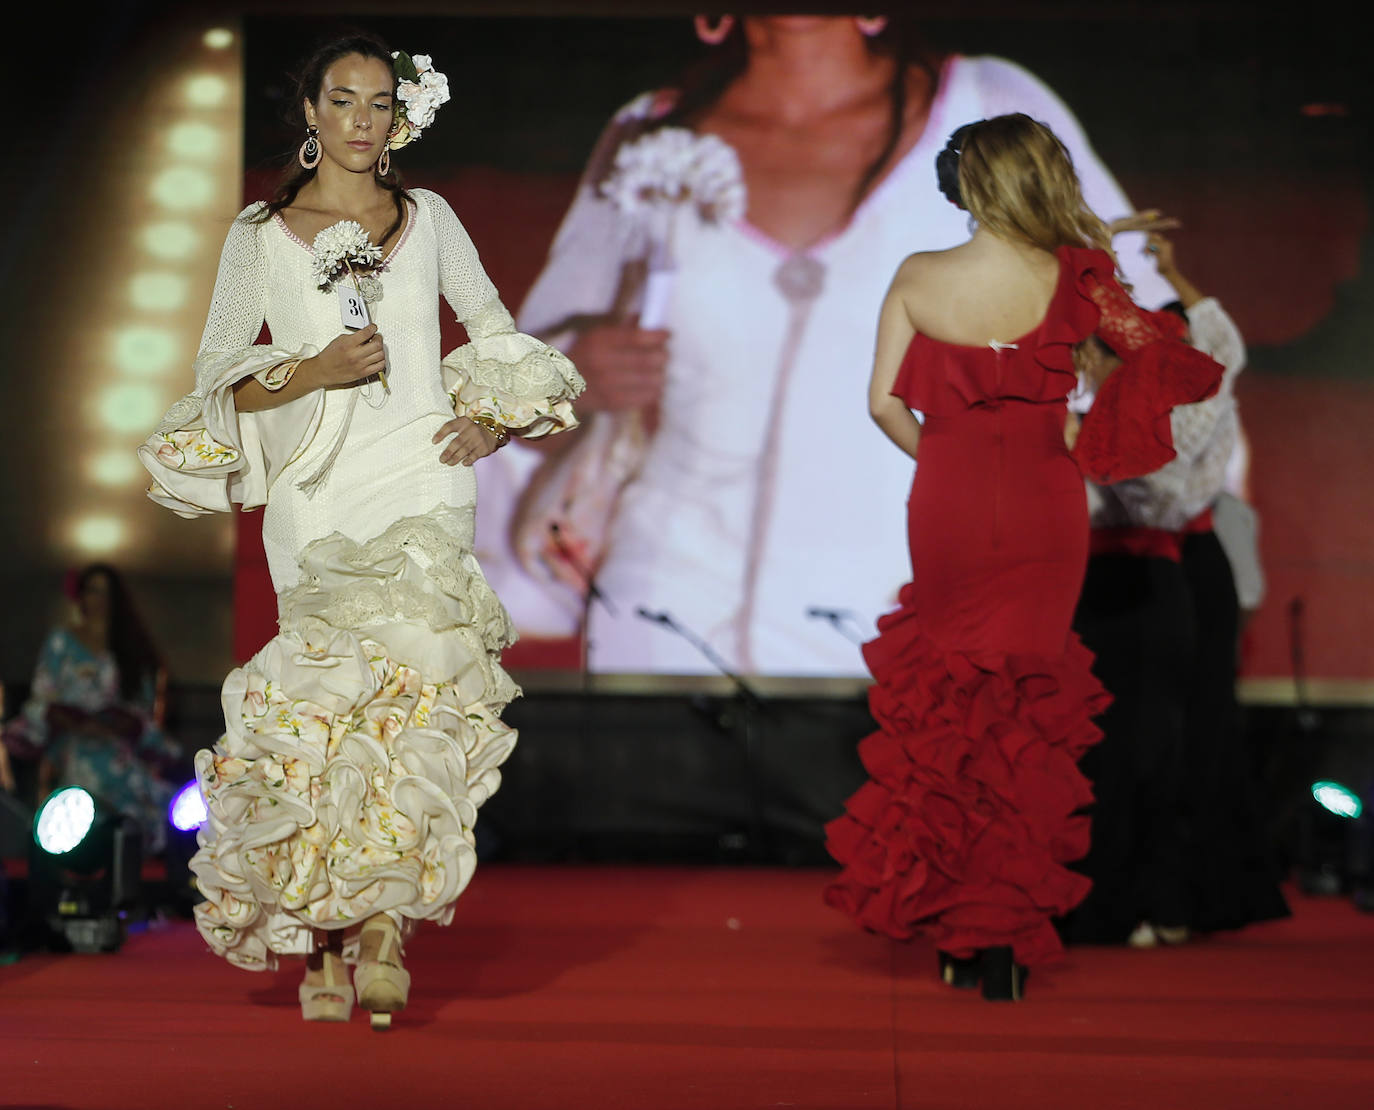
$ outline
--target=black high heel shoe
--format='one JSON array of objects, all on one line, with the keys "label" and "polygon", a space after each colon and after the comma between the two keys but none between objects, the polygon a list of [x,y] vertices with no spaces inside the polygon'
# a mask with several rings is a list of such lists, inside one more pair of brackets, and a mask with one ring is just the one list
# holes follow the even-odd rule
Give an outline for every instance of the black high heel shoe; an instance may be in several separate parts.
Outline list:
[{"label": "black high heel shoe", "polygon": [[1018,1001],[1022,998],[1028,969],[1014,961],[1012,949],[1009,945],[982,949],[981,958],[982,991],[984,999],[992,1001]]},{"label": "black high heel shoe", "polygon": [[968,990],[976,989],[980,984],[980,957],[962,958],[956,957],[939,950],[938,955],[940,979],[946,984],[957,989]]}]

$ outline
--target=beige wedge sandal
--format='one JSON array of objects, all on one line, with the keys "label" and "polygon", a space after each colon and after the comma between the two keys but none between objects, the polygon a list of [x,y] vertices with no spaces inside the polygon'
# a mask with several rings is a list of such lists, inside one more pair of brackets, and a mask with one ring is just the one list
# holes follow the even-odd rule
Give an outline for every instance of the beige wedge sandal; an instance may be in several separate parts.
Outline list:
[{"label": "beige wedge sandal", "polygon": [[370,1013],[371,1027],[377,1030],[390,1029],[392,1014],[404,1009],[407,1003],[411,977],[401,964],[399,931],[394,921],[388,916],[381,914],[370,919],[363,925],[360,936],[360,946],[369,935],[376,936],[378,945],[375,958],[359,963],[354,972],[354,981],[359,1005]]},{"label": "beige wedge sandal", "polygon": [[318,983],[304,982],[299,986],[299,998],[303,1020],[325,1022],[345,1022],[349,1020],[354,1002],[354,989],[347,979],[347,969],[341,954],[331,949],[325,949],[322,956],[321,969],[324,981]]}]

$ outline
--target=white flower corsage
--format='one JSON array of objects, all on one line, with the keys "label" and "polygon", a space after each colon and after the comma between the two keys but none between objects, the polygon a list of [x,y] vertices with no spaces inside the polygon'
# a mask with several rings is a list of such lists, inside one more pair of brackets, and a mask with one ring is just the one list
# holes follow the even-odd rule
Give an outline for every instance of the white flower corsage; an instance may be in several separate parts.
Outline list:
[{"label": "white flower corsage", "polygon": [[370,241],[367,231],[357,221],[343,220],[323,229],[315,237],[312,248],[314,256],[313,272],[319,287],[327,291],[346,274],[362,292],[352,266],[369,267],[379,265],[383,259],[382,250]]},{"label": "white flower corsage", "polygon": [[398,79],[396,117],[388,147],[393,150],[399,149],[420,138],[424,130],[431,125],[438,107],[450,100],[447,76],[434,69],[431,57],[426,55],[411,56],[398,51],[393,53],[393,66]]}]

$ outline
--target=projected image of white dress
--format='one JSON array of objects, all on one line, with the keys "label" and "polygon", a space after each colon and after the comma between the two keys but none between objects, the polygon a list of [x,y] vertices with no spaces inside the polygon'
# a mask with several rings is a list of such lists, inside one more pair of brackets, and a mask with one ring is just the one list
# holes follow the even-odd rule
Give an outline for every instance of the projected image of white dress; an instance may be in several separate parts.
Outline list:
[{"label": "projected image of white dress", "polygon": [[[619,497],[596,583],[617,611],[596,603],[586,606],[590,667],[601,672],[705,673],[713,667],[690,643],[635,615],[638,608],[668,612],[707,640],[730,665],[744,672],[786,675],[864,675],[859,648],[840,631],[865,640],[911,573],[902,511],[912,479],[909,465],[872,426],[862,400],[886,278],[913,251],[946,249],[968,238],[968,219],[937,193],[934,158],[954,128],[972,120],[1020,110],[1048,124],[1071,150],[1090,207],[1107,219],[1133,210],[1065,105],[1033,75],[1001,58],[954,57],[943,63],[920,138],[890,166],[842,227],[804,249],[790,249],[743,220],[716,224],[680,219],[675,234],[677,277],[665,327],[671,332],[666,383],[643,464]],[[569,350],[579,320],[602,318],[615,300],[624,257],[633,250],[624,220],[588,174],[552,245],[549,259],[518,314],[521,327]],[[568,635],[584,612],[573,592],[539,579],[527,552],[483,550],[483,560],[523,632]],[[1139,301],[1151,305],[1171,299],[1171,291],[1127,240],[1117,245]],[[621,136],[633,138],[664,97],[645,94],[619,113],[594,158],[608,160]],[[512,451],[492,461],[516,494],[540,461],[532,451]],[[497,518],[497,497],[483,506],[486,543],[510,524]],[[807,614],[809,608],[853,614],[841,631]]]},{"label": "projected image of white dress", "polygon": [[[263,538],[279,605],[280,633],[223,684],[226,735],[195,762],[210,814],[192,869],[205,902],[196,907],[197,926],[215,951],[244,968],[273,967],[278,954],[311,952],[315,929],[339,930],[385,912],[407,929],[423,918],[447,923],[476,866],[473,826],[517,737],[499,715],[518,690],[500,664],[500,652],[513,638],[511,624],[472,554],[476,485],[472,467],[444,465],[432,436],[456,412],[488,412],[528,437],[574,426],[570,403],[582,384],[567,357],[515,329],[459,220],[437,194],[412,189],[406,228],[375,276],[382,292],[371,311],[385,344],[389,391],[378,381],[309,393],[272,410],[236,413],[233,385],[291,359],[314,355],[342,331],[338,297],[317,288],[311,248],[278,217],[254,222],[259,206],[247,208],[230,230],[196,367],[196,390],[173,407],[139,453],[153,480],[150,497],[183,516],[264,506]],[[441,359],[438,302],[442,294],[466,328],[471,342]],[[254,343],[265,320],[272,343]]]}]

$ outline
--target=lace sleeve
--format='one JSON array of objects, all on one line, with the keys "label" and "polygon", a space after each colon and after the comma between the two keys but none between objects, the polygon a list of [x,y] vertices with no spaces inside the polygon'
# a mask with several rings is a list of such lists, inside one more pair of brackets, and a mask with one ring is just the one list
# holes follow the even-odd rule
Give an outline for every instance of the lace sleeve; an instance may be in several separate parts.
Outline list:
[{"label": "lace sleeve", "polygon": [[1127,356],[1165,338],[1164,332],[1143,310],[1139,308],[1114,280],[1094,282],[1089,293],[1101,313],[1096,333],[1123,361]]},{"label": "lace sleeve", "polygon": [[1222,380],[1222,366],[1178,338],[1182,324],[1171,314],[1151,314],[1138,307],[1113,278],[1089,271],[1082,279],[1082,288],[1100,311],[1095,333],[1121,357],[1122,365],[1103,382],[1085,419],[1073,452],[1087,476],[1104,485],[1154,472],[1176,457],[1171,421],[1172,412],[1178,406],[1194,404],[1214,395]]},{"label": "lace sleeve", "polygon": [[257,225],[251,221],[257,216],[260,206],[254,205],[245,209],[230,227],[222,252],[210,308],[198,351],[198,361],[207,353],[242,349],[253,344],[263,325],[266,292],[264,277],[265,265]]},{"label": "lace sleeve", "polygon": [[255,220],[262,206],[256,203],[243,211],[232,223],[223,249],[209,313],[194,366],[195,389],[168,408],[153,435],[137,450],[141,461],[152,477],[148,497],[186,518],[231,509],[235,502],[249,508],[265,504],[274,475],[284,468],[318,424],[323,397],[317,392],[264,412],[239,414],[234,405],[233,386],[250,375],[263,379],[270,370],[289,359],[313,357],[319,351],[309,344],[296,351],[254,342],[263,326],[269,281],[261,236],[262,224]]},{"label": "lace sleeve", "polygon": [[536,438],[577,426],[570,402],[585,386],[572,363],[563,354],[530,335],[519,333],[483,267],[470,237],[447,203],[429,191],[413,190],[413,195],[427,207],[437,237],[440,291],[466,329],[470,341],[443,358],[445,384],[458,414],[487,416],[526,438]]}]

